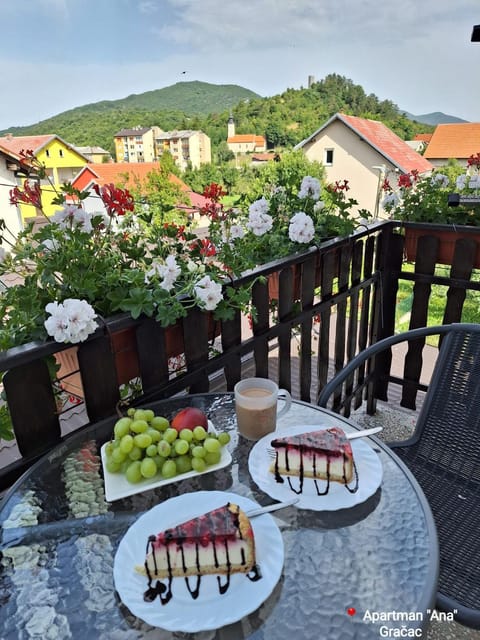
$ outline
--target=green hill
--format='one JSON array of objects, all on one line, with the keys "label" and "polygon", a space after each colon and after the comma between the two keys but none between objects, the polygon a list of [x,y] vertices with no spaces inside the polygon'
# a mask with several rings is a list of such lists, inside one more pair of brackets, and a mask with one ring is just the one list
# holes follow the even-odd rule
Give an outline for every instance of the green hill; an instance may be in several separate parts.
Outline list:
[{"label": "green hill", "polygon": [[362,87],[337,74],[331,74],[308,88],[291,89],[272,97],[261,97],[251,91],[235,85],[215,85],[199,82],[187,82],[113,101],[104,101],[81,106],[30,126],[8,128],[13,135],[26,135],[55,133],[70,143],[81,146],[98,145],[113,152],[113,136],[118,130],[139,125],[146,127],[156,125],[164,130],[183,129],[203,130],[211,139],[214,152],[220,142],[225,141],[229,112],[233,113],[237,133],[254,133],[266,136],[269,148],[292,147],[321,126],[326,120],[339,111],[353,115],[381,120],[403,139],[412,139],[416,132],[432,131],[433,127],[409,120],[390,100],[381,101],[373,94],[367,95]]}]

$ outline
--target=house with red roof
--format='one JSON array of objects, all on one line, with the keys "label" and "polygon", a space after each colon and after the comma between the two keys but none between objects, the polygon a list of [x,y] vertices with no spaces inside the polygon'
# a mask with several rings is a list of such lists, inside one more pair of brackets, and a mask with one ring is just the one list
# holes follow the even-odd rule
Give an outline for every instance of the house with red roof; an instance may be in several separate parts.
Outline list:
[{"label": "house with red roof", "polygon": [[[44,212],[50,216],[59,206],[53,205],[52,201],[56,195],[56,191],[62,183],[72,180],[87,163],[89,159],[70,144],[58,136],[53,134],[30,136],[15,136],[8,134],[0,138],[0,146],[18,156],[23,151],[32,151],[35,157],[45,168],[47,178],[41,179],[40,183],[42,191],[42,200]],[[35,218],[37,213],[33,205],[21,205],[22,219]]]},{"label": "house with red roof", "polygon": [[358,201],[358,208],[366,209],[376,216],[380,215],[379,206],[381,195],[381,187],[385,178],[395,174],[400,175],[415,171],[421,174],[430,173],[434,168],[432,163],[414,150],[385,125],[378,121],[337,113],[318,129],[294,148],[302,150],[310,160],[324,164],[327,181],[331,183],[338,181],[348,180],[350,189],[348,196]]},{"label": "house with red roof", "polygon": [[439,124],[435,129],[427,146],[424,156],[435,166],[440,166],[444,165],[451,159],[455,159],[464,166],[466,166],[468,158],[480,152],[480,123],[450,123],[448,124]]},{"label": "house with red roof", "polygon": [[[146,180],[149,174],[160,169],[159,162],[126,163],[113,163],[89,164],[83,168],[72,182],[73,187],[82,191],[90,191],[94,184],[101,186],[112,183],[118,187],[130,189],[139,185]],[[204,196],[195,192],[184,182],[174,174],[169,174],[169,181],[178,186],[181,192],[185,197],[185,202],[178,202],[178,208],[194,219],[200,220],[199,210],[208,202]],[[83,203],[87,211],[98,212],[104,210],[100,199],[93,193]]]}]

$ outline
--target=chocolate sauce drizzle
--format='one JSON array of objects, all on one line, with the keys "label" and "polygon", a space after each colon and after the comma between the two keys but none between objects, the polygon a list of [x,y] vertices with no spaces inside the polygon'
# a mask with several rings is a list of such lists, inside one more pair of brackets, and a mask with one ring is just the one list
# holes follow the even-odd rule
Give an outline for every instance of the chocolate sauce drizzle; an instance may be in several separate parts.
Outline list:
[{"label": "chocolate sauce drizzle", "polygon": [[[146,559],[144,565],[148,580],[148,587],[144,594],[144,601],[153,602],[158,596],[162,605],[167,604],[172,597],[172,584],[173,574],[170,553],[170,546],[179,547],[182,559],[182,568],[185,574],[187,569],[184,544],[195,544],[195,562],[198,573],[193,576],[185,576],[186,586],[192,598],[197,599],[199,595],[201,582],[200,548],[208,544],[213,544],[214,567],[220,567],[217,552],[217,545],[223,545],[225,550],[227,571],[224,583],[220,575],[216,576],[220,595],[226,593],[230,585],[231,565],[229,550],[229,539],[235,538],[238,532],[241,538],[241,531],[238,525],[238,514],[231,511],[226,507],[215,510],[172,529],[166,530],[160,537],[160,542],[166,550],[168,576],[165,583],[160,580],[154,580]],[[150,535],[147,542],[146,556],[152,555],[155,569],[153,576],[157,571],[155,552],[155,545],[159,543],[155,535]],[[245,576],[254,583],[262,577],[258,566],[254,565]],[[241,565],[246,566],[246,559],[242,549]],[[221,532],[214,538],[209,534],[213,531]],[[195,581],[194,585],[190,584],[190,580]]]},{"label": "chocolate sauce drizzle", "polygon": [[[289,444],[287,438],[280,440],[274,440],[271,444],[275,447],[276,453],[274,469],[275,479],[277,483],[284,483],[284,479],[279,471],[279,448],[285,448],[285,465],[287,472],[290,470],[288,453],[290,448],[294,448],[300,454],[299,481],[298,490],[293,486],[291,477],[287,474],[287,480],[291,490],[298,495],[303,492],[304,478],[304,453],[314,457],[312,459],[313,472],[316,476],[316,471],[317,451],[313,445],[301,443]],[[313,478],[317,494],[320,496],[328,494],[331,482],[330,469],[331,459],[338,456],[337,452],[333,455],[328,448],[321,450],[321,455],[326,457],[327,461],[326,468],[326,487],[322,492],[318,485],[318,479]],[[355,480],[353,486],[349,486],[346,480],[347,476],[346,473],[348,457],[343,452],[343,483],[346,489],[351,493],[355,493],[358,489],[359,483],[357,466],[353,460],[353,465]],[[337,432],[340,431],[334,428],[325,431],[330,434],[334,440],[341,441]],[[312,434],[303,434],[307,436]]]}]

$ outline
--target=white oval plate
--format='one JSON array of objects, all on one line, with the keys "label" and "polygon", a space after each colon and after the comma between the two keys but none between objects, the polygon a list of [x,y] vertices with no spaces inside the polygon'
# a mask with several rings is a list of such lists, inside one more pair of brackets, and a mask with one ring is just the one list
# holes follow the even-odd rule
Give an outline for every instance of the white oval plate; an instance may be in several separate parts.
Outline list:
[{"label": "white oval plate", "polygon": [[[229,465],[232,461],[232,457],[226,446],[222,447],[220,461],[216,464],[209,466],[202,472],[198,472],[193,470],[167,479],[163,478],[159,474],[150,479],[143,479],[139,483],[131,484],[122,473],[110,473],[106,467],[106,456],[105,449],[107,442],[101,448],[101,457],[103,469],[106,501],[110,502],[152,489],[208,473],[221,469]],[[208,431],[215,431],[213,424],[208,420]]]},{"label": "white oval plate", "polygon": [[[355,493],[351,493],[341,484],[337,482],[331,482],[328,494],[319,496],[313,480],[305,477],[302,494],[298,494],[299,502],[294,505],[298,508],[309,509],[319,511],[330,511],[352,507],[363,502],[375,493],[382,481],[383,469],[381,461],[378,455],[365,440],[357,439],[350,441],[359,481],[358,489]],[[249,471],[256,484],[271,497],[280,501],[286,500],[297,494],[291,489],[287,480],[283,483],[277,483],[274,474],[269,468],[274,459],[268,454],[271,448],[271,442],[277,435],[269,434],[258,441],[251,450],[249,457]],[[285,437],[322,429],[322,427],[311,425],[284,427],[279,435]],[[291,482],[295,488],[299,487],[299,477],[291,477]],[[326,481],[317,480],[320,491],[326,486]]]},{"label": "white oval plate", "polygon": [[122,539],[115,556],[113,574],[115,587],[122,601],[134,615],[151,625],[172,631],[193,632],[216,629],[239,620],[254,611],[269,597],[281,576],[284,560],[284,548],[281,533],[272,516],[265,514],[251,519],[255,539],[256,559],[262,575],[260,580],[253,582],[243,574],[233,574],[230,578],[230,586],[225,594],[219,595],[216,575],[202,576],[199,596],[195,601],[191,596],[183,578],[174,578],[172,584],[172,599],[164,606],[157,597],[153,602],[145,602],[143,596],[148,584],[146,577],[135,571],[135,566],[144,562],[148,536],[159,532],[231,502],[237,504],[244,510],[259,507],[257,503],[249,499],[229,492],[211,491],[201,491],[176,496],[156,506],[141,516],[128,530]]}]

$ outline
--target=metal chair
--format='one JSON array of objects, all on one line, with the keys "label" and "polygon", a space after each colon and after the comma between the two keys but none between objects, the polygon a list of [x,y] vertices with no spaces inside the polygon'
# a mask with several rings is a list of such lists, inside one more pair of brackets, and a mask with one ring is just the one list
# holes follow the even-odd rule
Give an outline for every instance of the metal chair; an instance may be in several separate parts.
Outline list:
[{"label": "metal chair", "polygon": [[[322,390],[318,402],[320,406],[327,406],[332,395],[344,394],[344,385],[348,386],[350,395],[364,398],[367,386],[375,382],[375,357],[399,342],[417,340],[424,341],[426,336],[438,334],[442,337],[438,356],[432,376],[413,434],[407,441],[388,443],[411,470],[424,491],[433,512],[439,537],[440,555],[440,571],[437,598],[437,608],[450,612],[457,610],[455,620],[472,628],[480,628],[480,538],[479,534],[480,514],[480,324],[453,324],[412,330],[382,340],[372,345],[350,361]],[[360,386],[355,387],[356,372],[363,370],[367,360],[370,366],[368,373],[360,380]]]}]

